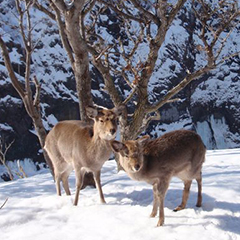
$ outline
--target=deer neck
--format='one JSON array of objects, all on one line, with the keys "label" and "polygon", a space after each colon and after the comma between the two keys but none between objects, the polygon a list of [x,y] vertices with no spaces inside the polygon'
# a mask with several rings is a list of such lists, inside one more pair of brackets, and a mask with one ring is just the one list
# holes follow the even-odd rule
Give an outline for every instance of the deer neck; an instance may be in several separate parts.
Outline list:
[{"label": "deer neck", "polygon": [[93,131],[93,135],[91,139],[91,144],[93,151],[101,152],[106,154],[111,151],[110,142],[107,140],[102,139],[99,135],[98,130],[97,132],[94,128]]},{"label": "deer neck", "polygon": [[105,145],[106,144],[106,140],[105,140],[101,138],[99,133],[97,129],[93,127],[93,133],[91,141],[94,143],[92,144],[100,144],[103,145],[101,144]]}]

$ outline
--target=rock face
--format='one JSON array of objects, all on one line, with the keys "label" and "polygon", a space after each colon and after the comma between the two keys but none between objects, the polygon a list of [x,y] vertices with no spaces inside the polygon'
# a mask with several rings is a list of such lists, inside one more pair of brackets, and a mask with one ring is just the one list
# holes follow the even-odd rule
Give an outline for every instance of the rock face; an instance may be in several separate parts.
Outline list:
[{"label": "rock face", "polygon": [[[199,133],[208,149],[240,147],[240,138],[239,134],[240,124],[240,59],[236,57],[209,74],[195,81],[178,94],[180,101],[165,106],[160,110],[162,118],[159,122],[153,122],[149,127],[147,132],[153,136],[158,136],[167,131],[182,128],[193,129]],[[56,24],[50,20],[41,18],[43,14],[34,9],[34,21],[39,22],[34,29],[34,37],[37,43],[37,47],[32,56],[32,74],[36,74],[42,88],[41,92],[42,114],[45,127],[48,131],[59,121],[66,119],[79,119],[79,111],[74,78],[65,52],[61,43]],[[180,14],[170,29],[163,47],[154,73],[149,86],[150,96],[150,102],[159,99],[182,79],[186,69],[193,70],[197,65],[201,65],[201,61],[198,57],[198,53],[194,46],[193,30],[196,26],[191,13]],[[12,86],[5,69],[2,57],[0,55],[0,136],[5,144],[15,140],[7,155],[8,160],[31,158],[35,161],[42,161],[41,150],[31,122],[17,93]],[[21,81],[23,81],[24,71],[24,65],[22,60],[24,56],[20,38],[17,31],[7,31],[7,25],[3,25],[1,31],[7,32],[4,37],[9,49],[15,71]],[[91,65],[92,83],[92,93],[96,103],[107,107],[111,105],[109,97],[104,91],[104,84],[98,71]],[[103,13],[102,27],[108,30],[105,32],[116,39],[120,37],[127,42],[126,37],[119,27],[116,17],[109,9]],[[15,10],[13,1],[0,1],[0,21],[9,21],[14,25],[16,20],[12,19],[10,12]],[[124,84],[116,81],[120,86],[123,93]],[[105,20],[108,15],[110,20]]]}]

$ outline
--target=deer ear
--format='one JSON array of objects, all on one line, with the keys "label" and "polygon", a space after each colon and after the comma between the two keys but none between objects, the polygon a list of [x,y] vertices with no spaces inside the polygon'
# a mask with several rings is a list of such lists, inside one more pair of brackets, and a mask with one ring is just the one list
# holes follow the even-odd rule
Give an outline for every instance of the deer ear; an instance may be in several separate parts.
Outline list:
[{"label": "deer ear", "polygon": [[136,141],[142,145],[146,143],[150,138],[150,136],[149,135],[145,135],[143,136]]},{"label": "deer ear", "polygon": [[117,116],[121,116],[125,108],[125,106],[123,105],[121,105],[112,109]]},{"label": "deer ear", "polygon": [[113,150],[117,153],[121,151],[124,147],[124,144],[121,142],[115,140],[111,142],[111,146]]},{"label": "deer ear", "polygon": [[111,146],[114,151],[114,152],[119,153],[123,156],[126,156],[128,154],[128,150],[125,144],[121,142],[115,140],[111,142]]},{"label": "deer ear", "polygon": [[95,107],[91,106],[87,106],[89,107],[86,107],[86,113],[89,118],[93,119],[98,115],[98,111]]}]

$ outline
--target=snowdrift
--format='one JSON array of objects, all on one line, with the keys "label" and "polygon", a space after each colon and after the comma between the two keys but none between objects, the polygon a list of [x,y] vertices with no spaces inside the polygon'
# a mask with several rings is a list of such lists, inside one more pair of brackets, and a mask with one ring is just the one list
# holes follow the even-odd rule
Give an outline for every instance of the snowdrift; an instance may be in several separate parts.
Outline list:
[{"label": "snowdrift", "polygon": [[203,208],[196,208],[197,188],[196,181],[193,182],[189,199],[186,209],[178,212],[171,211],[181,202],[183,185],[181,181],[175,178],[171,182],[165,201],[165,226],[156,228],[157,218],[149,218],[152,206],[152,193],[151,186],[141,182],[137,182],[129,179],[125,172],[117,173],[115,161],[107,161],[102,170],[102,183],[107,205],[100,204],[97,189],[87,188],[80,192],[79,204],[76,208],[72,205],[75,191],[74,184],[75,180],[73,172],[70,177],[70,184],[72,196],[57,197],[54,183],[49,172],[45,170],[38,174],[31,177],[10,182],[0,182],[0,206],[6,198],[10,198],[0,212],[0,227],[1,239],[8,240],[15,240],[19,239],[30,240],[48,239],[53,240],[66,239],[70,240],[83,239],[88,240],[103,239],[120,240],[134,239],[141,240],[162,239],[166,240],[180,239],[184,240],[189,238],[196,239],[216,239],[220,240],[233,239],[240,239],[240,149],[208,151],[205,164],[203,166]]}]

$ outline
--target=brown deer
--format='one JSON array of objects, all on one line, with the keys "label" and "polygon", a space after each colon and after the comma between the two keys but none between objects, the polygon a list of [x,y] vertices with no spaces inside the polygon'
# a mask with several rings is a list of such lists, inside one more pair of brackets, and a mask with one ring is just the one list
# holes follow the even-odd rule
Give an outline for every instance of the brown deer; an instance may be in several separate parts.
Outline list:
[{"label": "brown deer", "polygon": [[181,179],[184,183],[184,187],[182,199],[182,203],[173,210],[178,211],[184,209],[188,199],[190,187],[193,179],[196,179],[198,186],[198,197],[196,206],[200,207],[202,203],[202,176],[201,172],[203,161],[204,163],[206,149],[199,135],[192,131],[184,130],[178,130],[167,133],[156,139],[150,140],[148,135],[136,140],[131,140],[124,142],[112,141],[111,144],[113,150],[119,154],[119,162],[130,177],[135,180],[147,182],[153,186],[153,197],[154,195],[153,208],[150,217],[155,217],[159,207],[159,220],[157,226],[162,226],[164,222],[164,200],[171,178],[175,176]]},{"label": "brown deer", "polygon": [[112,109],[103,109],[99,110],[94,107],[87,107],[86,110],[88,117],[94,119],[94,125],[89,125],[82,121],[74,120],[62,121],[55,125],[47,136],[44,149],[45,148],[53,164],[55,177],[57,194],[61,196],[60,181],[62,181],[63,187],[67,195],[70,195],[68,180],[69,175],[73,169],[75,170],[76,182],[76,191],[74,205],[77,205],[80,191],[83,181],[84,174],[87,172],[92,172],[94,177],[95,182],[99,192],[101,202],[105,204],[105,201],[100,182],[100,174],[102,166],[106,160],[108,160],[112,151],[110,141],[115,138],[117,130],[117,117],[121,114],[122,106]]}]

